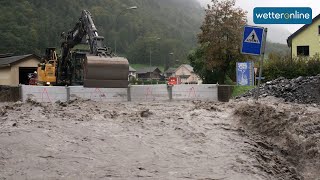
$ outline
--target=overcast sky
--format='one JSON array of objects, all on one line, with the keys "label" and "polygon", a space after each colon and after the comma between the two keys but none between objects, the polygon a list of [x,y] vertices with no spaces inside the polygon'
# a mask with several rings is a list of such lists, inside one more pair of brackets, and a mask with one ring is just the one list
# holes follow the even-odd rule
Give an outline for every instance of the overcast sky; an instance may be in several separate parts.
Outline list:
[{"label": "overcast sky", "polygon": [[[256,7],[311,7],[313,11],[313,17],[317,16],[320,12],[320,0],[236,0],[236,3],[238,7],[240,7],[248,12],[248,18],[249,22],[253,22],[253,9]],[[271,25],[274,26],[280,26],[287,29],[292,33],[299,29],[299,28],[304,25]],[[201,0],[199,1],[206,2],[212,2],[209,0]]]}]

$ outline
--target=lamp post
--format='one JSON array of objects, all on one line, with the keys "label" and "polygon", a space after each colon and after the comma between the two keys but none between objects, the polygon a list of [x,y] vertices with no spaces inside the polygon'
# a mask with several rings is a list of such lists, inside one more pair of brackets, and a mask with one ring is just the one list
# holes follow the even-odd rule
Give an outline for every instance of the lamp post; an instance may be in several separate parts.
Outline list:
[{"label": "lamp post", "polygon": [[[125,12],[129,10],[133,10],[139,8],[136,6],[133,6],[126,8],[119,13],[116,18],[114,23],[115,25],[116,33],[118,30],[118,18]],[[116,55],[117,51],[117,37],[115,37],[114,47],[115,53]]]},{"label": "lamp post", "polygon": [[[150,47],[149,51],[150,49],[149,54],[149,71],[151,71],[151,58],[152,60],[151,55],[152,57],[151,45]],[[151,79],[151,72],[148,73],[150,73],[149,75],[150,81]]]},{"label": "lamp post", "polygon": [[[169,69],[170,65],[171,57],[173,57],[174,53],[172,52],[170,52],[169,55],[169,62],[166,62],[165,65],[165,70],[166,70]],[[168,69],[166,69],[166,68],[167,68]]]},{"label": "lamp post", "polygon": [[[151,67],[152,53],[151,47],[150,45],[149,52],[149,71],[151,71]],[[158,41],[162,39],[161,38],[157,37],[154,38]],[[151,72],[148,73],[150,73],[149,77],[151,81],[152,78],[151,76]]]}]

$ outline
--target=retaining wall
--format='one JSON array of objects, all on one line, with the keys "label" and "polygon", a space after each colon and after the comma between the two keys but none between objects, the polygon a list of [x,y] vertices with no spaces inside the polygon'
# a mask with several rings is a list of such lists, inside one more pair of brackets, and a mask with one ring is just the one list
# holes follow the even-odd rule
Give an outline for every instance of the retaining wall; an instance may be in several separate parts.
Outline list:
[{"label": "retaining wall", "polygon": [[120,102],[127,101],[127,88],[85,88],[81,86],[70,86],[70,100],[77,99],[75,98],[89,99],[95,101],[114,102]]},{"label": "retaining wall", "polygon": [[67,101],[67,94],[66,87],[60,86],[36,86],[22,85],[21,88],[21,98],[24,102],[25,101],[29,98],[38,102],[46,102]]},{"label": "retaining wall", "polygon": [[165,100],[169,100],[167,85],[163,84],[161,85],[135,85],[130,87],[131,91],[131,100],[134,101],[156,101]]},{"label": "retaining wall", "polygon": [[173,99],[180,100],[198,100],[211,101],[215,101],[218,99],[217,96],[217,85],[207,84],[204,84],[200,85],[181,85],[173,86],[172,91],[173,95]]},{"label": "retaining wall", "polygon": [[215,101],[218,99],[217,92],[217,85],[206,85],[178,85],[171,87],[166,86],[168,85],[134,85],[127,88],[85,88],[81,86],[62,87],[56,86],[33,86],[21,85],[21,99],[25,101],[29,98],[39,102],[51,102],[62,101],[62,102],[78,98],[85,99],[89,99],[94,101],[103,102],[114,102],[137,101],[151,101],[176,100],[202,100]]}]

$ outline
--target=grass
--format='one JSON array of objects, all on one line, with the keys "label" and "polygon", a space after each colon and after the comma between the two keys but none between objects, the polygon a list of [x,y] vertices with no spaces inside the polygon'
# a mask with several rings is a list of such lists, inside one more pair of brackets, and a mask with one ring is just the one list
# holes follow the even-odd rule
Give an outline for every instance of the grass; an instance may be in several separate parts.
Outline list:
[{"label": "grass", "polygon": [[241,95],[254,88],[256,87],[254,86],[234,86],[233,92],[232,93],[232,97],[240,96]]},{"label": "grass", "polygon": [[[150,66],[146,64],[145,64],[130,64],[131,67],[137,70],[138,69],[140,69],[145,68]],[[158,67],[163,73],[164,67],[163,66],[153,65],[151,66],[154,67]]]}]

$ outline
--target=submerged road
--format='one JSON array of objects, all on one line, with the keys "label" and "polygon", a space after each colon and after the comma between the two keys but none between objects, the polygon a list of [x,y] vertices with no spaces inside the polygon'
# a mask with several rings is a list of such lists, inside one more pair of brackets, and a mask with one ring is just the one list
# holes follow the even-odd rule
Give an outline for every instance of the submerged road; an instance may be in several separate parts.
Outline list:
[{"label": "submerged road", "polygon": [[153,179],[201,179],[205,180],[232,179],[236,180],[241,179],[249,180],[286,178],[288,174],[280,175],[267,170],[268,166],[261,162],[261,155],[264,150],[260,145],[245,134],[243,129],[238,127],[237,121],[233,117],[233,110],[237,105],[233,103],[226,104],[194,102],[110,103],[112,104],[78,100],[69,104],[62,103],[48,104],[42,104],[34,102],[7,104],[1,103],[0,108],[0,179]]}]

